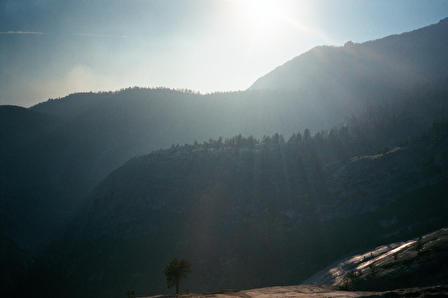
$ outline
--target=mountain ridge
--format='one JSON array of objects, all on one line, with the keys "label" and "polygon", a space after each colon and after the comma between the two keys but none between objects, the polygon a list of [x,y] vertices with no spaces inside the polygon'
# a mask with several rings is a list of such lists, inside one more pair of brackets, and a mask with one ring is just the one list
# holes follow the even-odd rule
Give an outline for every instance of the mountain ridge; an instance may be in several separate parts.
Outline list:
[{"label": "mountain ridge", "polygon": [[[351,44],[351,46],[318,46],[300,55],[295,57],[259,78],[249,89],[278,89],[287,88],[291,89],[300,88],[310,89],[313,84],[313,77],[307,78],[311,75],[324,77],[326,68],[321,65],[322,69],[315,69],[316,65],[319,65],[320,60],[315,60],[312,64],[308,65],[310,58],[320,55],[320,59],[339,59],[345,55],[352,55],[355,60],[357,59],[356,52],[360,50],[368,51],[384,60],[378,60],[374,57],[364,57],[359,61],[367,65],[372,68],[378,67],[377,63],[389,70],[392,70],[387,63],[394,65],[403,60],[403,67],[409,62],[398,54],[395,54],[389,58],[390,53],[399,49],[394,48],[394,42],[400,41],[402,47],[399,51],[406,51],[416,60],[412,63],[425,63],[417,54],[412,52],[412,46],[419,46],[419,42],[412,45],[405,45],[412,39],[419,39],[424,41],[428,38],[438,46],[433,46],[430,50],[420,51],[419,53],[425,56],[432,56],[433,59],[443,59],[443,55],[447,40],[445,32],[448,30],[448,17],[437,23],[411,31],[393,35],[361,43]],[[433,70],[438,68],[437,73],[442,71],[445,81],[448,77],[441,67],[446,64],[446,57],[445,62],[438,65],[432,65]],[[281,77],[285,78],[293,76],[295,80],[291,81],[282,81],[276,78]],[[341,64],[337,66],[343,71],[347,65],[353,66],[356,64]],[[408,75],[405,71],[399,72],[393,70],[394,75]],[[298,67],[302,74],[292,72],[287,68],[294,68],[296,72]],[[424,64],[414,69],[418,71],[423,71]],[[376,79],[381,79],[380,70],[378,70],[378,74],[374,74]],[[356,76],[349,74],[351,79],[357,81]],[[387,77],[394,78],[394,76],[389,76],[387,72],[383,73]],[[389,53],[380,48],[385,46]],[[439,36],[440,40],[432,37]],[[329,69],[332,73],[336,72],[330,68]],[[426,71],[425,74],[428,75],[431,73]],[[300,79],[300,75],[305,76]],[[384,61],[387,57],[388,61]]]}]

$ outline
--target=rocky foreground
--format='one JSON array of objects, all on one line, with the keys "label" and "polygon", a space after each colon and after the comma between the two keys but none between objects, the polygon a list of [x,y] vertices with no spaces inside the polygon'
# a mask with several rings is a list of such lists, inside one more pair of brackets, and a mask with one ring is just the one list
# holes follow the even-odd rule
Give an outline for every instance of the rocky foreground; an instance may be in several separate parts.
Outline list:
[{"label": "rocky foreground", "polygon": [[[342,291],[330,286],[306,285],[299,285],[297,286],[277,286],[264,288],[236,291],[223,291],[215,293],[201,294],[184,294],[176,296],[177,297],[259,297],[257,298],[266,297],[448,297],[448,285],[418,288],[397,289],[397,290],[378,292],[356,291]],[[156,298],[174,297],[169,295],[159,295],[150,297]]]},{"label": "rocky foreground", "polygon": [[[177,297],[448,297],[448,273],[447,269],[448,259],[448,229],[444,228],[415,239],[379,246],[374,249],[342,259],[306,280],[304,285],[286,286],[277,286],[246,290],[227,290],[214,293],[195,294],[182,294]],[[153,296],[154,297],[171,297],[166,295]]]},{"label": "rocky foreground", "polygon": [[448,229],[444,228],[423,236],[403,242],[398,242],[380,246],[372,250],[346,258],[316,274],[304,282],[306,284],[329,285],[350,290],[383,291],[399,288],[424,287],[448,284],[448,246]]}]

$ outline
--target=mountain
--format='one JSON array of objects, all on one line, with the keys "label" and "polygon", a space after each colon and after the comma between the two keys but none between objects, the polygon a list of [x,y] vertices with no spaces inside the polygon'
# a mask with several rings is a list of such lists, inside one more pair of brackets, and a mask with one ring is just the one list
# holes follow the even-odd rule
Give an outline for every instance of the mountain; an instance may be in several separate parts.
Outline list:
[{"label": "mountain", "polygon": [[[379,109],[392,118],[408,118],[407,127],[401,130],[393,140],[405,139],[419,134],[434,121],[445,119],[447,102],[443,100],[448,91],[440,90],[422,90],[412,98],[397,96],[391,104],[366,107],[354,114],[342,105],[336,108],[303,104],[306,97],[299,92],[279,91],[252,91],[203,95],[164,89],[129,89],[114,93],[78,94],[44,103],[30,109],[26,112],[47,116],[55,120],[51,130],[43,131],[35,136],[19,138],[25,143],[0,157],[5,186],[3,201],[12,206],[11,199],[24,208],[6,208],[5,212],[18,219],[21,225],[28,224],[14,233],[8,233],[22,247],[34,250],[44,247],[62,231],[66,225],[85,204],[90,190],[109,173],[130,158],[173,145],[201,141],[220,136],[227,137],[240,133],[257,137],[278,132],[288,136],[301,129],[310,128],[314,131],[350,121],[350,116],[359,119]],[[20,135],[10,130],[4,134]],[[23,223],[22,218],[28,218],[28,223]]]},{"label": "mountain", "polygon": [[25,282],[34,265],[34,260],[30,253],[20,248],[17,244],[2,233],[0,233],[0,286],[2,290],[2,295],[8,297],[14,297],[14,293],[19,289],[25,285],[24,280]]},{"label": "mountain", "polygon": [[259,79],[249,88],[253,90],[269,89],[278,90],[306,90],[310,95],[307,100],[323,103],[329,101],[338,104],[353,105],[357,106],[361,103],[376,103],[389,100],[391,94],[411,91],[409,95],[421,88],[428,86],[436,87],[446,85],[448,78],[448,58],[446,54],[448,50],[448,17],[438,23],[414,31],[362,43],[347,42],[343,47],[327,46],[319,46],[285,63]]},{"label": "mountain", "polygon": [[[36,230],[28,223],[36,216],[45,218],[45,212],[37,214],[38,210],[33,208],[36,204],[36,200],[41,199],[38,195],[41,188],[46,186],[41,182],[51,180],[49,173],[41,172],[37,175],[33,170],[36,163],[43,165],[49,163],[51,159],[40,160],[34,159],[37,149],[34,145],[42,136],[50,134],[60,126],[61,122],[56,118],[50,115],[15,106],[0,106],[0,207],[0,235],[5,236],[15,242],[21,242],[23,229],[30,230],[28,236],[35,234]],[[38,239],[42,235],[34,235]]]},{"label": "mountain", "polygon": [[[131,88],[117,92],[79,93],[41,103],[28,109],[1,106],[0,137],[5,144],[0,150],[1,182],[4,186],[0,199],[11,224],[4,227],[17,227],[6,232],[20,247],[36,251],[45,247],[63,231],[66,225],[85,206],[89,192],[108,174],[132,157],[177,144],[182,144],[239,134],[258,137],[279,133],[287,136],[306,128],[317,131],[346,123],[351,117],[359,118],[374,110],[395,111],[391,117],[408,118],[409,130],[398,134],[396,141],[417,135],[436,121],[445,120],[447,115],[446,88],[446,43],[447,20],[416,31],[358,45],[349,44],[345,47],[320,47],[300,56],[259,80],[247,91],[200,95],[190,91]],[[392,67],[391,59],[407,67],[385,68]],[[398,75],[397,71],[404,69],[407,75]]]},{"label": "mountain", "polygon": [[202,95],[189,92],[164,89],[143,89],[135,88],[117,92],[74,94],[62,99],[52,100],[28,109],[7,106],[0,108],[0,137],[2,142],[0,160],[1,194],[2,213],[7,214],[10,222],[4,225],[7,235],[22,247],[34,251],[40,250],[63,231],[66,225],[83,206],[90,190],[109,173],[132,157],[176,144],[191,143],[196,140],[203,141],[216,136],[230,136],[240,133],[259,137],[279,131],[289,135],[300,127],[322,128],[343,120],[340,116],[314,111],[309,107],[300,108],[300,102],[292,93],[272,92],[242,92]]},{"label": "mountain", "polygon": [[341,130],[330,135],[296,135],[285,142],[279,134],[259,141],[239,136],[225,141],[217,140],[195,145],[177,146],[131,160],[108,176],[92,193],[90,206],[61,244],[55,247],[43,264],[63,264],[54,278],[57,285],[51,288],[52,293],[68,292],[75,298],[90,293],[97,296],[118,297],[128,288],[136,289],[139,294],[161,293],[166,288],[162,273],[165,264],[174,256],[186,257],[193,264],[194,272],[184,287],[195,291],[209,291],[222,288],[251,288],[275,284],[296,284],[335,259],[358,249],[365,249],[382,243],[401,240],[448,225],[446,215],[448,208],[446,200],[448,129],[447,123],[435,126],[423,136],[405,144],[375,154],[353,155],[355,151],[363,152],[364,133],[357,137],[352,133],[357,129]]},{"label": "mountain", "polygon": [[57,119],[45,113],[41,113],[17,106],[9,106],[0,106],[0,141],[2,145],[0,148],[0,155],[10,154],[16,150],[33,142],[37,137],[50,131],[58,125]]},{"label": "mountain", "polygon": [[[10,106],[0,106],[0,232],[21,276],[36,259],[28,279],[31,286],[50,277],[61,282],[49,290],[64,293],[68,289],[81,296],[87,291],[101,295],[100,282],[111,284],[108,295],[116,295],[128,285],[151,293],[164,289],[159,270],[171,254],[186,254],[200,267],[190,285],[203,289],[223,286],[252,287],[275,283],[295,283],[354,247],[366,249],[385,240],[395,241],[440,227],[446,220],[438,213],[444,211],[445,143],[444,126],[434,127],[426,141],[416,141],[433,123],[448,120],[446,57],[447,19],[437,24],[411,32],[358,45],[350,43],[343,47],[320,47],[300,56],[257,81],[248,91],[200,94],[185,90],[129,88],[115,92],[79,93],[41,103],[28,109]],[[152,255],[143,269],[139,268],[146,254]],[[325,248],[340,241],[340,232],[346,244],[336,244],[334,249]],[[387,222],[376,232],[379,217]],[[411,207],[421,211],[411,217]],[[422,200],[420,196],[431,197],[432,202]],[[241,245],[235,248],[231,246],[236,241]],[[315,247],[322,249],[318,257]]]},{"label": "mountain", "polygon": [[[17,236],[24,229],[32,229],[28,222],[30,214],[40,217],[45,217],[45,213],[35,214],[36,210],[30,213],[28,208],[32,209],[33,201],[17,195],[30,186],[20,182],[32,179],[24,178],[29,174],[29,168],[25,164],[21,165],[15,157],[15,153],[29,146],[42,135],[49,133],[59,125],[59,121],[51,116],[24,108],[16,106],[0,106],[0,222],[0,286],[4,295],[8,296],[8,294],[21,287],[33,264],[33,258],[30,252],[26,251],[17,242]],[[13,163],[19,167],[12,166]]]}]

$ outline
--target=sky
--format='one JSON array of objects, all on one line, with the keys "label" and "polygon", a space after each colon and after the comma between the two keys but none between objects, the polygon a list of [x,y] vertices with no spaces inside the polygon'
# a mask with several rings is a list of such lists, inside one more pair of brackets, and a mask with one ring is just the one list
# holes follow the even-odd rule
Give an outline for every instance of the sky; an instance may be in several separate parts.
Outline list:
[{"label": "sky", "polygon": [[198,91],[204,93],[223,91],[243,90],[249,87],[256,79],[296,56],[318,45],[342,45],[347,41],[361,42],[412,30],[435,23],[448,16],[448,0],[261,0],[36,0],[0,0],[0,104],[28,106],[53,98],[62,97],[74,92],[109,91],[133,86],[146,87],[165,87]]}]

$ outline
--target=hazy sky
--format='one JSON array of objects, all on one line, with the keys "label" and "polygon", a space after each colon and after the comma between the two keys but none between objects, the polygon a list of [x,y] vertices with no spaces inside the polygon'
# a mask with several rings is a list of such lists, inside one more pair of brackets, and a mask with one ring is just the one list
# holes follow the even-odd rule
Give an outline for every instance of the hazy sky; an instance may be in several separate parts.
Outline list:
[{"label": "hazy sky", "polygon": [[448,0],[326,0],[299,1],[287,0],[110,0],[0,0],[0,104],[30,105],[51,98],[63,96],[76,91],[114,90],[129,86],[186,88],[204,92],[246,89],[259,77],[288,60],[317,45],[325,44],[340,45],[349,40],[360,42],[414,29],[437,22],[448,15]]}]

